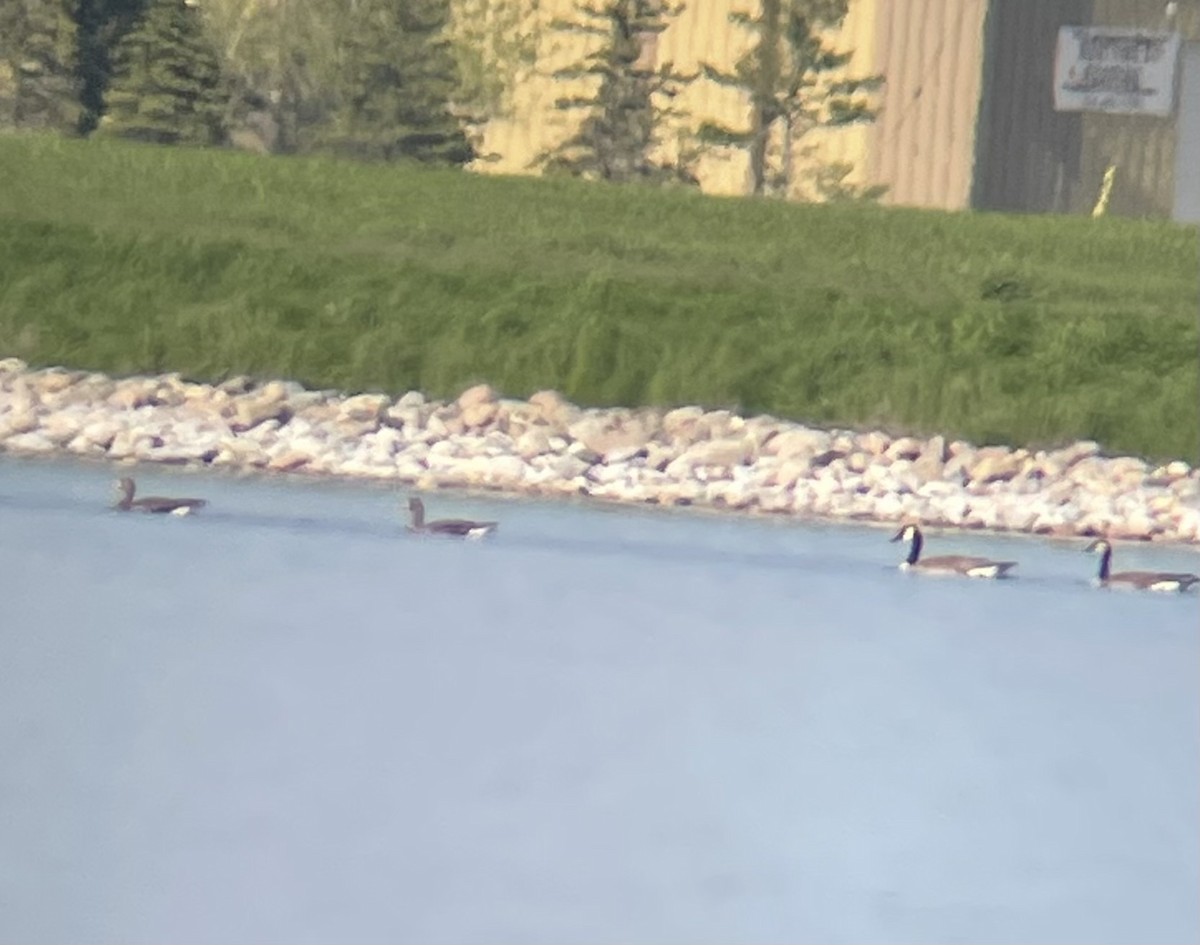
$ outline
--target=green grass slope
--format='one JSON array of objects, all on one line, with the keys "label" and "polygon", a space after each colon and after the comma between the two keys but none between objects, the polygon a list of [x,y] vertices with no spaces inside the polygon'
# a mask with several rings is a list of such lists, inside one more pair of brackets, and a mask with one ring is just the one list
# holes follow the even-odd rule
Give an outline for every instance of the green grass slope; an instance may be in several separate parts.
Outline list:
[{"label": "green grass slope", "polygon": [[0,137],[0,354],[117,373],[174,371],[205,381],[242,373],[352,390],[423,390],[442,397],[484,379],[512,397],[554,386],[579,403],[729,406],[812,422],[951,434],[983,442],[1046,444],[1087,436],[1113,450],[1191,459],[1198,453],[1198,230],[1159,222],[938,212],[851,205],[806,206],[550,180],[483,177],[454,172],[12,135]]}]

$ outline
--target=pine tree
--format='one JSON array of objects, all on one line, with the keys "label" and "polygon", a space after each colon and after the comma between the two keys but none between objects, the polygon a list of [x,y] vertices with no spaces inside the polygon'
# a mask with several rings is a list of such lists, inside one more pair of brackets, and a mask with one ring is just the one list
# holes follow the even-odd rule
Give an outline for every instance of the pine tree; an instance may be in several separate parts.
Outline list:
[{"label": "pine tree", "polygon": [[460,119],[453,113],[452,102],[458,83],[456,62],[446,30],[449,13],[447,0],[359,0],[357,11],[339,45],[340,74],[329,123],[317,143],[337,153],[373,160],[413,159],[426,162],[464,165],[475,157]]},{"label": "pine tree", "polygon": [[78,70],[82,111],[79,122],[79,130],[86,135],[95,129],[103,113],[105,94],[112,74],[112,54],[119,42],[141,18],[148,0],[79,0],[76,7]]},{"label": "pine tree", "polygon": [[203,0],[207,23],[221,54],[223,73],[232,98],[226,115],[232,143],[285,154],[301,151],[312,129],[324,120],[338,72],[336,57],[339,37],[347,21],[345,0]]},{"label": "pine tree", "polygon": [[10,121],[17,127],[50,130],[74,131],[80,109],[75,63],[76,29],[69,0],[3,0],[0,4],[0,58],[11,77]]},{"label": "pine tree", "polygon": [[150,0],[143,17],[118,44],[113,59],[113,73],[105,98],[105,114],[98,129],[104,134],[157,143],[209,145],[222,143],[225,136],[223,120],[226,97],[222,84],[219,58],[208,40],[199,10],[187,0]]},{"label": "pine tree", "polygon": [[660,142],[659,131],[663,118],[676,113],[668,106],[687,78],[667,63],[657,67],[647,60],[646,52],[653,38],[667,28],[668,21],[683,9],[664,0],[585,0],[576,4],[577,20],[554,22],[555,29],[599,38],[599,47],[579,64],[554,72],[556,78],[571,80],[587,77],[599,79],[594,94],[560,98],[555,102],[558,109],[587,111],[576,132],[537,161],[549,171],[564,171],[573,175],[616,182],[686,180],[693,182],[686,170],[655,162],[653,155]]},{"label": "pine tree", "polygon": [[[842,24],[847,14],[849,0],[762,0],[758,14],[732,14],[730,19],[757,34],[753,48],[740,59],[731,73],[706,65],[705,74],[717,83],[743,91],[749,98],[749,128],[736,128],[709,122],[700,128],[700,139],[709,143],[743,148],[748,152],[753,194],[772,192],[787,194],[795,180],[794,151],[797,142],[813,128],[842,126],[874,119],[876,112],[869,97],[884,81],[881,76],[854,77],[845,72],[854,52],[834,49],[821,34]],[[768,165],[768,152],[773,133],[779,135],[781,154],[773,175]],[[831,178],[845,192],[843,165],[829,174],[815,173],[816,182]]]}]

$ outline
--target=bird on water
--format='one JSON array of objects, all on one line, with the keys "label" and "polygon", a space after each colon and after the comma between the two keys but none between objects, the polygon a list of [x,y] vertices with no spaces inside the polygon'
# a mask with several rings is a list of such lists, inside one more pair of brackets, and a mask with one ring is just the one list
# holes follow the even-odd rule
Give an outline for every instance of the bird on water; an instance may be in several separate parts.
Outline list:
[{"label": "bird on water", "polygon": [[414,533],[439,535],[475,539],[482,538],[494,532],[498,527],[498,522],[483,522],[459,519],[425,520],[425,509],[423,501],[417,497],[410,497],[408,505],[412,520],[407,530]]},{"label": "bird on water", "polygon": [[1112,544],[1105,539],[1098,539],[1089,544],[1084,550],[1100,556],[1100,565],[1095,584],[1100,587],[1167,592],[1182,592],[1200,583],[1200,576],[1191,573],[1155,572],[1137,571],[1111,572]]},{"label": "bird on water", "polygon": [[172,514],[178,516],[187,515],[207,504],[206,500],[197,498],[170,498],[155,496],[135,498],[136,486],[133,478],[123,477],[116,484],[121,496],[116,505],[117,509],[123,511],[138,511],[161,514]]},{"label": "bird on water", "polygon": [[932,574],[958,574],[971,577],[998,578],[1006,577],[1008,571],[1017,566],[1017,561],[996,561],[981,557],[961,555],[947,555],[921,558],[924,540],[920,528],[914,524],[907,524],[892,538],[892,542],[907,541],[911,544],[906,559],[899,565],[900,569]]}]

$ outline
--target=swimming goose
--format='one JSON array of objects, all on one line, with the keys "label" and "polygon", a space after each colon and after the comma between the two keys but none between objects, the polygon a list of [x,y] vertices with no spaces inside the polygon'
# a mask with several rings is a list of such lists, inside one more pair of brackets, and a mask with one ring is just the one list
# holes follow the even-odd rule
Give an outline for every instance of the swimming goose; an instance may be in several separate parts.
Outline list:
[{"label": "swimming goose", "polygon": [[181,516],[189,514],[207,504],[205,499],[183,498],[145,497],[134,500],[135,484],[133,478],[123,477],[116,484],[122,495],[116,506],[117,510],[126,511],[132,510]]},{"label": "swimming goose", "polygon": [[1100,554],[1099,572],[1095,583],[1101,587],[1172,592],[1180,592],[1188,590],[1191,586],[1200,583],[1200,576],[1189,573],[1152,572],[1134,571],[1112,573],[1110,569],[1112,554],[1112,545],[1104,539],[1098,539],[1088,545],[1084,552]]},{"label": "swimming goose", "polygon": [[483,538],[498,528],[498,522],[479,522],[467,520],[438,520],[426,522],[424,504],[420,498],[410,497],[408,505],[413,521],[408,527],[408,531],[474,539]]},{"label": "swimming goose", "polygon": [[995,561],[980,557],[957,555],[938,556],[922,559],[923,536],[919,527],[913,524],[907,524],[890,541],[895,542],[905,540],[911,543],[907,559],[899,565],[901,570],[914,570],[926,573],[949,574],[959,574],[972,577],[997,578],[1006,577],[1008,571],[1016,566],[1018,562],[1008,561]]}]

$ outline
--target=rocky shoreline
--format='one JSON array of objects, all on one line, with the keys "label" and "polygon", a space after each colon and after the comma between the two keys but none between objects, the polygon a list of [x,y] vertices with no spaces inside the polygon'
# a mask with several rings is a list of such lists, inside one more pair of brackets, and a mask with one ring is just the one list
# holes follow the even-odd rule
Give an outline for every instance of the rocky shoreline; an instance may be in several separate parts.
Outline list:
[{"label": "rocky shoreline", "polygon": [[1200,544],[1200,471],[1179,460],[1156,467],[1137,457],[1104,457],[1094,441],[1041,451],[857,431],[816,429],[766,416],[744,418],[726,410],[579,408],[552,391],[536,392],[528,401],[504,399],[486,385],[473,386],[454,401],[430,401],[417,391],[400,396],[312,391],[294,383],[237,378],[215,386],[188,382],[175,375],[114,379],[101,374],[57,368],[35,370],[14,358],[0,360],[0,450],[15,454],[67,454],[119,461],[154,462],[389,480],[423,489],[454,487],[546,496],[585,496],[621,502],[731,509],[760,514],[880,522],[918,521],[927,525],[1055,535]]}]

